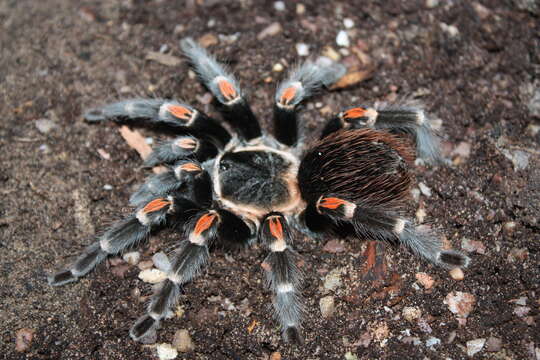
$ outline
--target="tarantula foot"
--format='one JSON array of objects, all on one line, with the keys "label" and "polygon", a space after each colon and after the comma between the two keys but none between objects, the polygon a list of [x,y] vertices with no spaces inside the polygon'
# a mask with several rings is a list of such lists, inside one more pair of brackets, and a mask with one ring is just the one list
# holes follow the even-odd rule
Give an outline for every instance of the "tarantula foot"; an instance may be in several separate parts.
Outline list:
[{"label": "tarantula foot", "polygon": [[283,333],[284,340],[289,343],[298,345],[302,345],[304,344],[304,340],[301,334],[299,329],[297,327],[291,326],[292,327],[287,327]]},{"label": "tarantula foot", "polygon": [[49,285],[54,286],[61,286],[68,283],[74,282],[78,280],[78,277],[74,276],[70,270],[63,270],[55,274],[47,277]]},{"label": "tarantula foot", "polygon": [[460,252],[452,250],[445,250],[438,253],[437,259],[442,266],[449,268],[462,267],[468,267],[470,260],[470,258]]},{"label": "tarantula foot", "polygon": [[135,324],[131,327],[130,331],[130,335],[133,340],[138,341],[145,337],[149,336],[159,328],[159,320],[154,319],[149,315],[144,315],[137,320]]}]

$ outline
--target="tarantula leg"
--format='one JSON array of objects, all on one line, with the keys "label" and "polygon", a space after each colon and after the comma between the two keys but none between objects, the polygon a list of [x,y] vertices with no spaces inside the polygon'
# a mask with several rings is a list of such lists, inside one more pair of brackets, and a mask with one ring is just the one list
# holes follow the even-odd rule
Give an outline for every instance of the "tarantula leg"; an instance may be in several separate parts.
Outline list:
[{"label": "tarantula leg", "polygon": [[89,110],[84,115],[85,120],[89,122],[95,122],[108,120],[112,120],[123,123],[129,123],[135,121],[147,121],[153,125],[163,125],[172,129],[184,131],[193,132],[198,136],[211,140],[221,147],[228,143],[231,137],[227,130],[222,127],[218,121],[209,117],[203,112],[188,105],[174,100],[158,99],[131,99],[109,104],[103,107]]},{"label": "tarantula leg", "polygon": [[150,334],[158,328],[160,321],[166,317],[177,303],[180,293],[181,286],[191,281],[200,271],[207,262],[209,257],[209,247],[217,240],[224,240],[230,242],[237,242],[250,236],[250,231],[246,224],[230,212],[221,210],[208,210],[198,213],[187,226],[188,231],[187,240],[183,240],[179,248],[175,250],[167,270],[167,278],[161,285],[159,289],[153,296],[147,310],[147,314],[138,319],[130,331],[130,335],[135,341]]},{"label": "tarantula leg", "polygon": [[300,260],[298,254],[293,251],[291,247],[292,237],[291,231],[284,216],[279,213],[273,212],[266,215],[260,228],[259,233],[259,241],[271,251],[264,261],[263,266],[266,271],[268,284],[274,294],[273,303],[275,311],[275,315],[281,326],[284,337],[286,341],[296,343],[302,343],[303,341],[300,331],[301,327],[301,319],[303,310],[301,298],[300,287],[302,279],[302,274],[296,263]]},{"label": "tarantula leg", "polygon": [[275,96],[274,115],[274,120],[275,136],[278,141],[289,146],[294,145],[298,139],[297,112],[297,105],[315,92],[323,86],[329,86],[343,76],[346,70],[344,66],[331,61],[327,64],[320,62],[316,63],[310,62],[305,63],[291,72],[287,79],[282,82],[279,86]]},{"label": "tarantula leg", "polygon": [[361,237],[401,244],[408,248],[418,255],[444,268],[465,267],[469,264],[469,258],[459,252],[451,250],[443,250],[441,239],[433,234],[416,229],[412,222],[399,216],[395,210],[386,210],[376,207],[361,206],[335,196],[321,196],[316,205],[317,210],[337,222],[350,222],[354,227],[356,234]]},{"label": "tarantula leg", "polygon": [[430,162],[437,162],[441,160],[441,156],[439,152],[439,140],[432,128],[422,108],[408,107],[389,107],[378,109],[373,108],[355,107],[342,112],[337,115],[328,122],[323,130],[321,138],[325,137],[331,133],[343,128],[350,129],[359,129],[369,127],[376,129],[383,129],[396,134],[406,134],[412,136],[416,144],[417,152],[418,156]]},{"label": "tarantula leg", "polygon": [[167,195],[174,192],[181,193],[181,196],[198,204],[203,208],[207,208],[211,205],[212,197],[212,188],[210,176],[207,171],[202,168],[201,164],[196,161],[190,160],[180,160],[171,167],[165,172],[151,176],[130,198],[130,204],[134,206],[138,206],[149,201],[153,198]]},{"label": "tarantula leg", "polygon": [[191,38],[181,40],[180,45],[186,57],[188,57],[194,68],[204,83],[217,99],[224,106],[224,118],[232,125],[242,138],[249,140],[261,136],[261,131],[260,126],[251,109],[244,97],[241,91],[237,81],[233,75],[226,71],[224,67],[218,63],[216,59],[200,46]]},{"label": "tarantula leg", "polygon": [[56,286],[63,285],[77,280],[88,273],[109,255],[114,255],[147,239],[153,227],[158,226],[165,222],[168,216],[178,211],[182,211],[178,200],[170,196],[166,198],[156,198],[138,209],[135,213],[116,223],[110,228],[93,244],[87,247],[74,263],[68,268],[48,277],[49,284]]},{"label": "tarantula leg", "polygon": [[166,141],[158,145],[147,158],[144,163],[144,166],[150,168],[162,164],[171,164],[183,159],[195,159],[202,162],[217,155],[217,148],[209,142],[202,139],[198,139],[192,136],[187,135]]}]

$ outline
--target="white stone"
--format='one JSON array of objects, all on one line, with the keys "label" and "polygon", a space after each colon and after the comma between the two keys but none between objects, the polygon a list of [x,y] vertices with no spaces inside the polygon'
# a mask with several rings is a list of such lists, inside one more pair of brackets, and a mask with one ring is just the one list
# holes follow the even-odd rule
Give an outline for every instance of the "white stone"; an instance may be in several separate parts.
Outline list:
[{"label": "white stone", "polygon": [[166,343],[161,343],[163,344],[158,344],[156,348],[157,350],[157,354],[160,360],[168,360],[175,359],[178,355],[178,351],[171,346],[170,344]]},{"label": "white stone", "polygon": [[140,260],[141,254],[137,251],[134,251],[130,252],[124,253],[122,257],[124,261],[133,266],[138,264]]},{"label": "white stone", "polygon": [[284,11],[286,10],[285,3],[282,1],[278,1],[274,2],[274,9],[277,11]]},{"label": "white stone", "polygon": [[284,66],[280,63],[276,63],[273,67],[273,71],[276,72],[280,72],[284,70]]},{"label": "white stone", "polygon": [[430,197],[432,194],[431,189],[426,185],[422,182],[418,182],[420,183],[418,185],[421,192],[421,193],[427,197]]},{"label": "white stone", "polygon": [[304,43],[297,43],[296,46],[296,50],[298,55],[301,56],[308,56],[309,54],[309,45],[308,45]]},{"label": "white stone", "polygon": [[353,20],[349,18],[345,18],[343,21],[343,23],[345,27],[345,28],[349,29],[353,28],[355,24]]},{"label": "white stone", "polygon": [[467,355],[470,357],[474,356],[474,355],[482,350],[487,339],[483,338],[478,338],[480,339],[471,340],[466,343],[467,347]]},{"label": "white stone", "polygon": [[432,347],[436,345],[440,345],[441,341],[439,338],[434,337],[430,337],[430,338],[426,340],[426,346],[428,347]]},{"label": "white stone", "polygon": [[109,191],[113,189],[112,185],[109,184],[105,184],[103,187],[103,189]]},{"label": "white stone", "polygon": [[138,276],[141,280],[145,282],[154,284],[159,283],[165,280],[167,277],[166,273],[160,270],[156,269],[148,269],[140,272]]},{"label": "white stone", "polygon": [[338,46],[344,47],[348,47],[350,46],[350,42],[349,37],[346,31],[342,30],[340,31],[339,31],[336,38],[336,42]]},{"label": "white stone", "polygon": [[422,314],[420,309],[416,307],[409,307],[407,306],[403,308],[402,313],[403,316],[407,321],[412,322],[417,319],[420,318],[421,314]]},{"label": "white stone", "polygon": [[332,296],[327,296],[320,299],[320,303],[319,303],[321,314],[324,318],[329,318],[333,315],[335,310],[334,297]]}]

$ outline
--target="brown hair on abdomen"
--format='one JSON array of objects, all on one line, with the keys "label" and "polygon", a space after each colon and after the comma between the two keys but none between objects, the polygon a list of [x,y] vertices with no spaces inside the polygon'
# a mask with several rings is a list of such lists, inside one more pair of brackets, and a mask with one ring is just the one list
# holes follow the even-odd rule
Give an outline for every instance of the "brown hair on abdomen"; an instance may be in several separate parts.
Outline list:
[{"label": "brown hair on abdomen", "polygon": [[410,165],[415,159],[414,151],[409,143],[403,138],[381,131],[369,129],[344,130],[333,133],[315,143],[313,147],[307,151],[300,165],[298,177],[300,190],[304,199],[309,202],[313,202],[323,195],[331,195],[354,202],[359,205],[400,207],[401,202],[409,193],[412,177],[410,170]]}]

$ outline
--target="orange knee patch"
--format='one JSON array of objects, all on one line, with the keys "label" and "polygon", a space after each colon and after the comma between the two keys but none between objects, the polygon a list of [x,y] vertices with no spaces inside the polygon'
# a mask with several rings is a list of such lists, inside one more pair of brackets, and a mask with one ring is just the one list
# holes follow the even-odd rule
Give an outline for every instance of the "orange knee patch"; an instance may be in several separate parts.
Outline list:
[{"label": "orange knee patch", "polygon": [[279,239],[283,239],[283,227],[279,217],[277,216],[273,216],[268,219],[268,223],[270,232],[274,238]]},{"label": "orange knee patch", "polygon": [[296,94],[297,90],[294,86],[292,86],[287,88],[286,88],[283,92],[280,98],[280,103],[284,105],[288,105],[294,98]]},{"label": "orange knee patch", "polygon": [[166,206],[168,206],[172,204],[172,202],[164,198],[157,198],[159,199],[155,199],[150,202],[143,208],[143,212],[145,213],[149,213],[161,210],[162,209]]},{"label": "orange knee patch", "polygon": [[334,197],[330,197],[328,198],[323,198],[319,201],[318,206],[334,210],[338,208],[339,206],[347,204],[348,202],[342,199]]},{"label": "orange knee patch", "polygon": [[221,79],[218,83],[218,86],[221,93],[227,100],[234,100],[237,96],[237,92],[235,88],[232,83],[231,83],[225,79]]},{"label": "orange knee patch", "polygon": [[187,163],[180,166],[180,169],[191,172],[197,172],[203,170],[197,164],[193,163]]},{"label": "orange knee patch", "polygon": [[202,215],[197,222],[194,229],[194,233],[195,235],[199,235],[206,230],[210,228],[217,217],[218,216],[214,213],[207,213],[203,215]]},{"label": "orange knee patch", "polygon": [[366,114],[366,109],[364,109],[359,107],[357,108],[353,108],[348,110],[343,113],[343,118],[346,119],[354,119],[364,117]]},{"label": "orange knee patch", "polygon": [[168,107],[167,105],[167,110],[174,116],[177,118],[185,120],[189,120],[190,119],[192,115],[192,111],[189,109],[185,107],[177,105],[169,105]]}]

